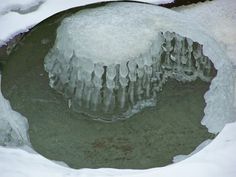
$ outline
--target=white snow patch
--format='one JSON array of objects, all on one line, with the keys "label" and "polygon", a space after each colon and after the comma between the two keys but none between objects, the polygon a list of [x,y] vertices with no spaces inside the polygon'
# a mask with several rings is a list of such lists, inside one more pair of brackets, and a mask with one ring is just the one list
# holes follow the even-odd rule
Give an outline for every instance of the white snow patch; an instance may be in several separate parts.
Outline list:
[{"label": "white snow patch", "polygon": [[15,149],[0,147],[0,161],[1,177],[49,177],[119,177],[174,177],[172,176],[181,177],[224,177],[236,177],[236,170],[235,166],[236,162],[235,154],[236,144],[236,123],[232,124],[228,124],[216,138],[209,145],[199,152],[183,161],[168,166],[143,170],[132,170],[110,169],[100,168],[102,169],[83,169],[77,170],[61,166],[52,162],[38,154],[32,154],[20,149]]},{"label": "white snow patch", "polygon": [[204,141],[199,145],[198,146],[194,151],[187,155],[178,155],[173,158],[173,162],[176,163],[182,161],[195,154],[201,150],[209,144],[212,140],[209,139]]},{"label": "white snow patch", "polygon": [[7,0],[9,1],[0,4],[0,15],[3,15],[11,11],[25,12],[33,10],[35,10],[38,8],[33,8],[39,6],[46,0],[23,0],[19,1],[15,0]]},{"label": "white snow patch", "polygon": [[204,25],[206,29],[208,29],[209,34],[211,34],[222,46],[226,51],[234,65],[236,65],[236,30],[236,1],[234,0],[226,0],[228,1],[220,0],[216,0],[212,1],[207,1],[203,3],[194,4],[189,6],[183,6],[175,8],[173,9],[180,12]]},{"label": "white snow patch", "polygon": [[[0,33],[0,47],[8,42],[13,37],[20,33],[27,32],[31,28],[40,22],[56,13],[60,12],[64,10],[79,6],[82,6],[90,4],[100,2],[111,1],[113,0],[20,0],[22,1],[14,0],[9,0],[0,3],[0,24],[1,28]],[[175,0],[138,0],[141,2],[146,2],[158,4],[161,4],[173,2]],[[37,6],[36,11],[31,12],[30,8],[34,7]],[[27,11],[28,8],[29,13],[22,14],[18,11]],[[16,26],[16,22],[18,22],[17,24]]]}]

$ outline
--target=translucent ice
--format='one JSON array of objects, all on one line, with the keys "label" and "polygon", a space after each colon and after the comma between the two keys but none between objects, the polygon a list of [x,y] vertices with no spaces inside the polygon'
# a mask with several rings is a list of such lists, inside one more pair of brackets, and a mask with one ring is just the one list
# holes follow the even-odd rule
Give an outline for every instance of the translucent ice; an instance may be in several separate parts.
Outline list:
[{"label": "translucent ice", "polygon": [[[70,100],[72,100],[72,108],[76,111],[88,114],[91,118],[112,121],[129,117],[134,113],[145,107],[155,104],[158,93],[169,78],[173,78],[183,82],[196,80],[198,78],[208,82],[211,81],[213,74],[213,65],[211,61],[203,52],[204,46],[200,44],[196,38],[205,39],[209,38],[196,26],[189,26],[189,22],[172,15],[165,8],[150,6],[144,6],[139,4],[125,3],[113,3],[113,4],[93,9],[83,10],[63,20],[57,31],[57,37],[54,46],[45,58],[45,69],[49,73],[50,81],[50,85],[58,91],[62,93]],[[190,32],[195,28],[199,30],[196,32],[192,32],[191,37],[195,38],[196,42],[188,37]]]},{"label": "translucent ice", "polygon": [[9,103],[3,96],[1,92],[1,72],[0,75],[0,146],[15,146],[30,145],[27,132],[28,128],[28,123],[26,119],[20,114],[11,109],[11,107]]}]

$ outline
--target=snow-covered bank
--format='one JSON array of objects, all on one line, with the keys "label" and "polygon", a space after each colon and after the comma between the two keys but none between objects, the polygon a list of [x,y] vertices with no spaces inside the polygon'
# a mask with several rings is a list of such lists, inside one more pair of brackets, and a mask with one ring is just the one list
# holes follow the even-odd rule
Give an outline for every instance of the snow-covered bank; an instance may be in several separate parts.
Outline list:
[{"label": "snow-covered bank", "polygon": [[234,0],[229,0],[225,1],[221,0],[216,0],[212,1],[207,1],[207,2],[190,5],[188,7],[184,6],[178,7],[179,8],[174,8],[174,10],[178,11],[195,20],[200,22],[201,24],[205,26],[209,33],[214,36],[214,37],[222,46],[226,51],[234,65],[236,65],[236,30],[236,1]]},{"label": "snow-covered bank", "polygon": [[210,139],[206,139],[208,140],[203,141],[194,151],[187,155],[178,155],[173,158],[173,162],[176,163],[186,159],[191,156],[197,153],[203,149],[205,147],[213,141]]},{"label": "snow-covered bank", "polygon": [[[27,0],[19,1],[15,0],[11,0],[6,2],[2,2],[0,5],[0,28],[1,26],[0,35],[0,47],[15,36],[20,33],[27,32],[31,28],[40,22],[49,17],[57,13],[70,8],[87,5],[90,4],[100,2],[113,1],[111,0],[71,0],[67,1],[63,0]],[[157,4],[163,4],[172,2],[175,0],[137,0],[143,2],[147,2]]]},{"label": "snow-covered bank", "polygon": [[56,164],[50,161],[38,154],[32,154],[22,150],[18,149],[13,149],[2,147],[0,147],[0,163],[1,177],[64,177],[127,177],[154,177],[158,176],[163,177],[211,177],[236,177],[236,171],[235,167],[236,161],[235,155],[236,143],[236,123],[232,124],[228,124],[219,135],[215,138],[213,142],[211,143],[201,151],[185,160],[175,164],[160,168],[156,168],[144,170],[129,170],[107,169],[86,169],[76,170],[64,167]]}]

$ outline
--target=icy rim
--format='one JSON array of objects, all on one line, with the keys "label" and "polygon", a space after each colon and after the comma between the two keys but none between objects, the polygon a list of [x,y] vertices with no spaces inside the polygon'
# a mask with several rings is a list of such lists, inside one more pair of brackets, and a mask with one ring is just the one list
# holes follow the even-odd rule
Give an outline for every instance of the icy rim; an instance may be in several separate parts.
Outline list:
[{"label": "icy rim", "polygon": [[165,8],[125,3],[117,3],[119,4],[105,6],[87,10],[82,10],[73,15],[64,19],[61,23],[57,30],[57,37],[53,47],[45,58],[44,66],[49,75],[50,81],[50,86],[55,89],[69,99],[69,105],[73,110],[87,114],[91,119],[107,121],[114,121],[128,118],[135,113],[146,107],[155,105],[158,100],[158,93],[169,78],[184,82],[190,82],[199,78],[204,81],[209,82],[213,74],[212,63],[207,57],[202,54],[202,46],[192,41],[191,39],[182,37],[176,33],[172,33],[159,31],[159,28],[163,26],[163,21],[169,21],[169,26],[174,26],[179,21],[173,20],[169,15],[164,16],[161,12],[165,13]]},{"label": "icy rim", "polygon": [[[132,46],[120,48],[125,51],[122,55],[110,53],[108,51],[108,56],[103,60],[97,60],[94,55],[98,53],[98,56],[105,55],[106,51],[94,50],[97,48],[92,44],[94,39],[107,45],[108,44],[99,38],[94,37],[88,38],[93,34],[97,34],[95,28],[94,24],[97,25],[97,22],[92,22],[97,19],[92,16],[100,16],[99,12],[103,12],[105,14],[111,11],[115,19],[117,19],[116,13],[120,11],[126,14],[127,17],[138,19],[142,23],[142,28],[147,29],[142,19],[145,14],[149,23],[150,29],[151,36],[155,37],[155,34],[159,32],[168,32],[175,33],[183,37],[189,38],[193,41],[203,45],[203,55],[207,56],[213,63],[218,72],[210,87],[210,91],[205,94],[205,100],[207,104],[204,110],[205,114],[204,118],[202,120],[202,124],[206,126],[211,133],[217,133],[223,128],[226,123],[233,122],[234,118],[233,115],[234,91],[234,76],[231,74],[233,70],[226,53],[221,49],[219,44],[211,37],[209,35],[201,25],[196,23],[180,14],[164,8],[145,4],[123,2],[121,3],[114,2],[98,8],[89,10],[89,9],[78,12],[83,16],[88,15],[91,22],[88,29],[86,28],[85,37],[88,35],[85,41],[92,45],[92,57],[95,61],[99,62],[103,61],[107,64],[109,64],[118,58],[118,59],[127,57],[127,53],[126,48],[132,47]],[[58,50],[65,50],[63,55],[66,54],[64,61],[69,60],[72,53],[74,45],[79,48],[82,48],[82,54],[76,54],[76,56],[81,57],[87,56],[87,50],[84,50],[80,45],[81,41],[74,42],[73,44],[67,44],[63,39],[59,38],[63,42],[55,44]],[[60,30],[65,29],[64,20],[58,30],[59,36],[64,34],[65,32],[70,37],[78,29],[71,23],[68,25],[70,30],[66,30],[63,34]],[[92,64],[81,65],[84,66],[89,66],[89,72],[93,71]],[[78,18],[73,16],[66,19],[65,22],[71,21],[71,18]],[[111,23],[117,25],[114,19]],[[98,33],[105,34],[98,29]],[[116,43],[112,44],[111,44],[115,49]],[[63,67],[68,65],[67,63],[63,63]],[[78,35],[83,39],[84,35]],[[128,39],[133,40],[130,36]],[[106,27],[106,19],[104,24]],[[144,44],[143,48],[147,48]],[[83,18],[78,22],[83,21]],[[52,57],[51,53],[49,59]],[[92,13],[88,13],[90,10]],[[107,19],[107,16],[103,17]],[[115,62],[121,62],[119,60]],[[118,28],[119,30],[123,30]],[[141,41],[145,39],[141,39]]]},{"label": "icy rim", "polygon": [[[189,31],[187,29],[185,32],[180,29],[177,29],[181,32],[177,32],[182,35],[190,38],[198,42],[203,45],[204,49],[203,50],[205,55],[209,56],[218,71],[217,77],[214,78],[210,87],[210,90],[206,93],[205,98],[207,105],[205,109],[205,115],[202,121],[203,124],[207,126],[210,132],[214,132],[216,133],[220,131],[226,123],[235,121],[233,116],[234,92],[234,87],[235,83],[232,72],[232,67],[225,53],[219,48],[217,43],[214,39],[206,37],[206,39],[199,39],[197,34],[189,34]],[[225,148],[226,142],[227,140],[229,147],[226,152],[234,152],[232,147],[235,147],[235,134],[233,130],[235,130],[235,124],[228,125],[221,134],[206,148],[202,152],[190,159],[185,162],[187,163],[178,163],[174,166],[168,166],[167,168],[163,168],[163,171],[159,171],[155,169],[147,171],[132,171],[132,175],[137,175],[144,176],[154,174],[154,170],[156,170],[156,174],[160,172],[159,175],[170,176],[175,173],[170,172],[170,168],[175,169],[176,172],[184,174],[193,174],[188,172],[184,173],[182,170],[191,169],[188,163],[193,161],[197,162],[198,157],[202,157],[204,159],[202,156],[208,154],[208,152],[212,152],[214,147],[218,150]],[[40,156],[36,157],[31,154],[24,154],[27,152],[13,150],[9,149],[6,152],[5,148],[0,148],[1,153],[6,153],[6,156],[0,155],[8,159],[14,159],[16,154],[23,158],[23,156],[21,155],[28,156],[27,160],[33,159],[36,164],[39,159],[44,165],[40,167],[35,166],[37,171],[40,169],[44,169],[44,167],[48,166],[48,171],[43,173],[47,176],[50,176],[50,171],[53,174],[61,176],[67,175],[71,175],[75,176],[79,175],[92,176],[90,175],[99,176],[107,176],[112,174],[120,176],[131,175],[131,170],[123,170],[123,171],[104,169],[94,171],[92,170],[81,170],[76,173],[72,170],[69,174],[68,168],[64,168],[54,165],[49,161],[45,159]],[[11,109],[2,105],[8,105],[8,102],[0,95],[1,99],[1,108],[5,111],[5,118],[1,113],[0,118],[7,119],[8,123],[14,117],[12,116],[9,117],[8,113]],[[232,164],[226,168],[228,169],[232,169],[230,175],[235,174],[233,168]],[[234,162],[236,161],[230,158],[230,154],[226,153],[226,159],[230,159],[230,162]],[[182,15],[172,12],[168,12],[177,17],[182,17]],[[1,167],[10,170],[10,169],[1,163]],[[202,169],[209,171],[210,169],[203,166]],[[18,121],[23,120],[22,117],[17,117]],[[214,153],[210,153],[211,159],[216,159],[212,157]],[[9,176],[11,175],[6,175],[7,173],[3,171],[3,175]],[[202,176],[211,176],[205,174],[202,172]],[[34,171],[27,173],[32,175]],[[224,173],[229,172],[224,170],[223,170]],[[194,32],[199,30],[193,29]],[[24,161],[24,165],[28,163]],[[184,21],[188,21],[186,18]],[[6,160],[5,163],[9,163]],[[176,30],[171,30],[176,32]],[[219,122],[214,121],[218,120]],[[15,153],[11,154],[8,153]]]}]

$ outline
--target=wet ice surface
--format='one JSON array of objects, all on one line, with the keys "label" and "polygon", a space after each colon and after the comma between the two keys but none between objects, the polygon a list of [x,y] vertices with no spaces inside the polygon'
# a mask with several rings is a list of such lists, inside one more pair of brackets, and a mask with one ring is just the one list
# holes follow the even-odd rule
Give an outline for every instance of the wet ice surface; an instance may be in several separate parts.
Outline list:
[{"label": "wet ice surface", "polygon": [[210,82],[214,75],[214,68],[212,63],[208,57],[203,54],[202,45],[178,34],[174,32],[170,32],[165,29],[165,21],[169,21],[169,26],[175,26],[182,21],[173,20],[173,17],[165,9],[160,7],[140,4],[126,3],[113,3],[105,6],[93,9],[85,9],[63,20],[57,31],[57,35],[55,43],[53,47],[45,58],[45,69],[49,74],[50,82],[50,86],[64,95],[69,101],[69,106],[72,106],[74,110],[88,115],[93,119],[108,121],[115,121],[121,119],[126,119],[145,108],[155,105],[159,94],[166,82],[171,78],[183,82],[188,82],[193,81],[199,78],[204,81]]},{"label": "wet ice surface", "polygon": [[[9,99],[14,109],[20,112],[27,117],[30,125],[29,133],[33,147],[39,152],[50,159],[57,160],[63,160],[71,166],[76,168],[89,167],[145,168],[165,165],[171,163],[172,157],[178,154],[188,154],[201,142],[206,139],[213,138],[211,134],[207,133],[207,129],[200,125],[200,121],[203,115],[204,102],[203,95],[208,88],[209,83],[205,83],[199,80],[193,83],[189,83],[183,84],[176,81],[171,81],[167,83],[160,95],[157,107],[146,109],[139,113],[129,120],[112,124],[108,124],[85,120],[87,117],[76,113],[68,108],[67,101],[59,94],[48,85],[48,77],[43,65],[44,57],[53,43],[55,35],[52,35],[56,29],[57,23],[52,23],[56,20],[54,18],[37,27],[35,30],[29,33],[15,51],[11,54],[9,62],[4,69],[3,76],[2,90],[4,95]],[[46,39],[51,42],[41,44]]]}]

